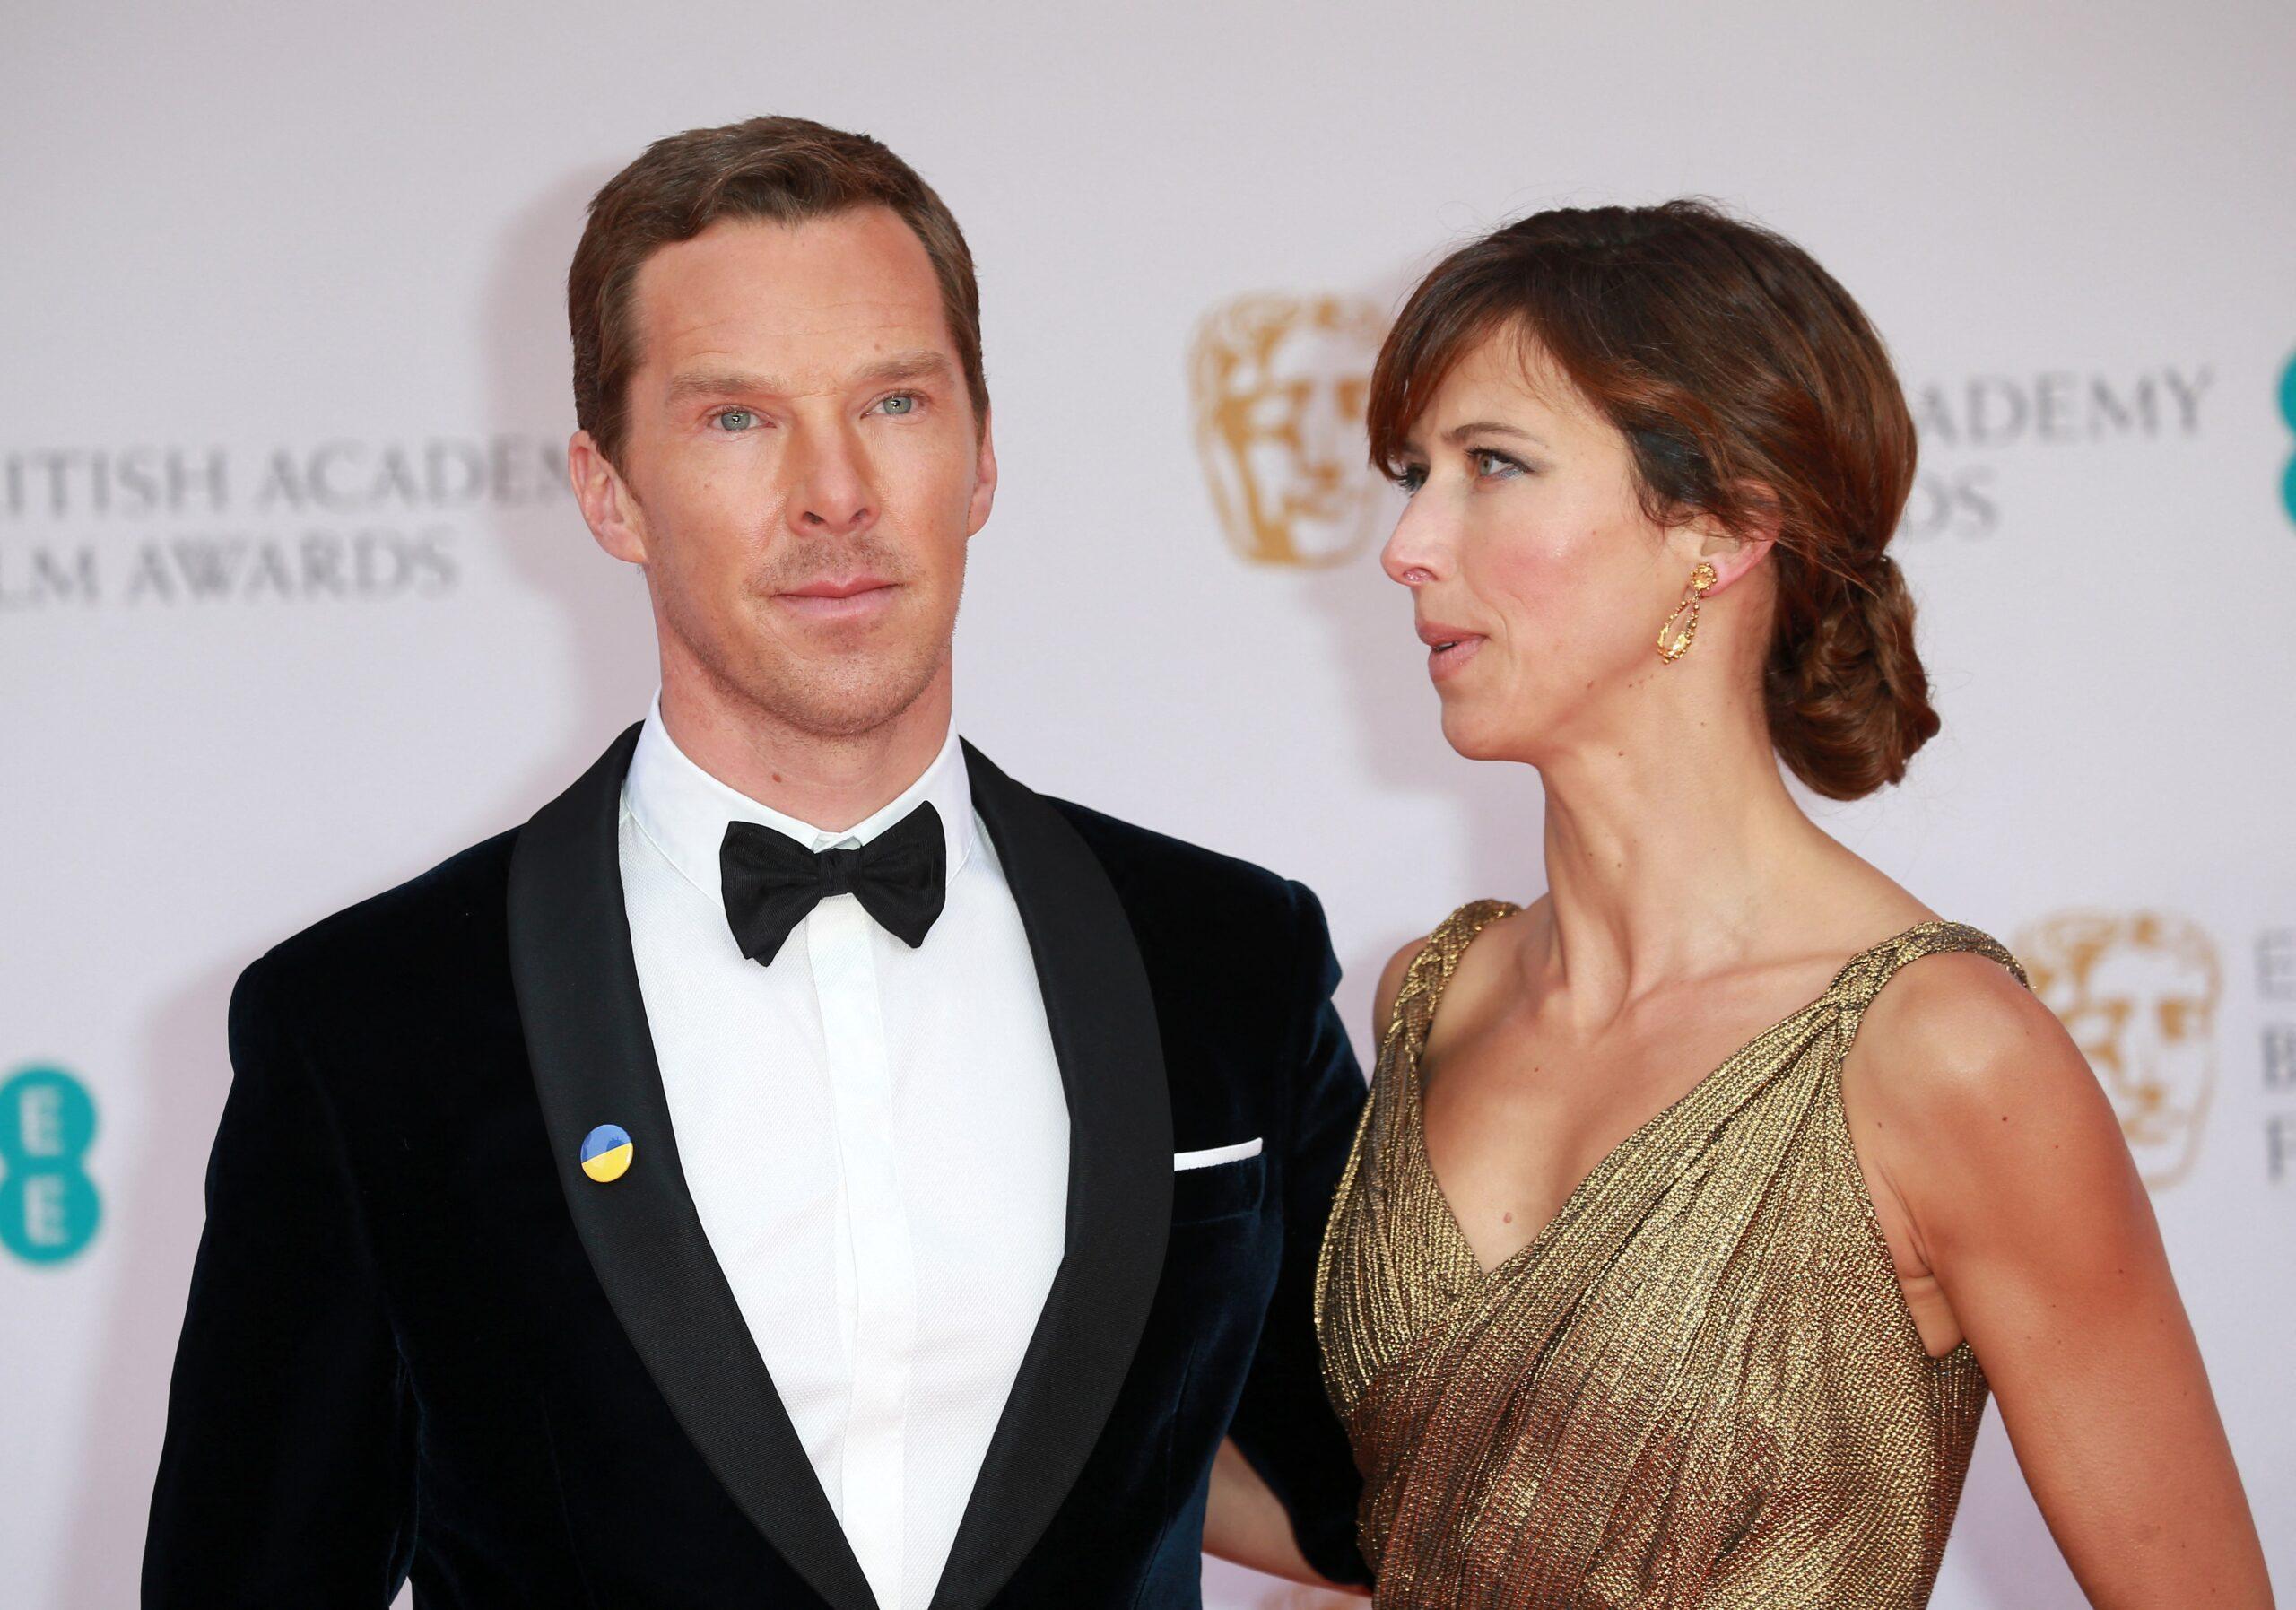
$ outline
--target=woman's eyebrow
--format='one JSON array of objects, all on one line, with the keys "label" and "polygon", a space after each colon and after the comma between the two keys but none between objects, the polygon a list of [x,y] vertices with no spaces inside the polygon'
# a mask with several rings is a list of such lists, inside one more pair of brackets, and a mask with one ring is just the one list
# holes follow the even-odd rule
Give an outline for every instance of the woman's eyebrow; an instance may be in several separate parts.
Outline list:
[{"label": "woman's eyebrow", "polygon": [[1443,439],[1448,445],[1460,446],[1468,437],[1479,435],[1497,435],[1526,440],[1543,448],[1549,446],[1541,437],[1518,427],[1494,421],[1474,421],[1457,425],[1444,432]]}]

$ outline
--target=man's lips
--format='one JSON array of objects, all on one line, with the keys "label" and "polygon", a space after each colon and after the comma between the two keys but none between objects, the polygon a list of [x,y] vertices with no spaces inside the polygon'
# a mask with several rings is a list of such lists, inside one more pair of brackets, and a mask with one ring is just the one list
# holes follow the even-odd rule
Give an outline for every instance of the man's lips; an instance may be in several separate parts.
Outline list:
[{"label": "man's lips", "polygon": [[864,574],[848,578],[824,578],[777,592],[774,596],[780,605],[808,619],[839,621],[865,617],[887,606],[898,584],[873,575]]},{"label": "man's lips", "polygon": [[886,579],[870,573],[861,573],[847,578],[821,578],[783,591],[779,596],[831,598],[842,598],[895,585]]}]

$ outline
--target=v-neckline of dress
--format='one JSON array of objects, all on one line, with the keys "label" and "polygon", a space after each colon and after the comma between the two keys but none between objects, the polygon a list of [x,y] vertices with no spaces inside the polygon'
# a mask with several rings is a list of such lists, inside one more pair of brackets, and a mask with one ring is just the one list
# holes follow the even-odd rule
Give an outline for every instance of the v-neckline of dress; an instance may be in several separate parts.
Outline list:
[{"label": "v-neckline of dress", "polygon": [[[1409,1133],[1435,1202],[1440,1205],[1439,1225],[1474,1274],[1474,1286],[1485,1287],[1520,1264],[1534,1260],[1587,1196],[1642,1139],[1676,1116],[1721,1075],[1780,1031],[1831,1005],[1858,962],[1925,932],[1951,925],[1934,918],[1913,926],[1847,958],[1822,993],[1754,1033],[1601,1155],[1575,1185],[1546,1223],[1525,1245],[1487,1267],[1465,1231],[1426,1146],[1422,1099],[1422,1056],[1439,1002],[1439,992],[1417,1032],[1404,1042],[1410,1054],[1410,1075],[1406,1083]],[[1447,991],[1450,974],[1447,970],[1440,982]]]}]

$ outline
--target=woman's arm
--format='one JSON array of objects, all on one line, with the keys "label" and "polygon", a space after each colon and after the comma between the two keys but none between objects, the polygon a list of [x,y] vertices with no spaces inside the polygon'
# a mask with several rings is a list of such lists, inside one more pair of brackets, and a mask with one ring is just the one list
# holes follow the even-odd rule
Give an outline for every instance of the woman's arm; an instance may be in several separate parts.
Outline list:
[{"label": "woman's arm", "polygon": [[1332,1583],[1315,1571],[1299,1548],[1285,1508],[1231,1441],[1222,1440],[1214,1459],[1204,1535],[1204,1549],[1208,1554],[1285,1580],[1325,1588],[1334,1592],[1368,1597],[1368,1588]]},{"label": "woman's arm", "polygon": [[[1318,1573],[1304,1557],[1282,1502],[1231,1440],[1222,1441],[1213,1466],[1203,1545],[1208,1554],[1277,1577],[1358,1597],[1369,1597],[1369,1588],[1331,1582]],[[1403,946],[1387,964],[1376,988],[1371,1047],[1380,1044],[1410,962],[1424,945],[1423,938]]]},{"label": "woman's arm", "polygon": [[1874,1000],[1843,1077],[1859,1148],[1899,1236],[1900,1265],[1931,1274],[1989,1379],[2025,1478],[2074,1576],[2099,1610],[2151,1610],[2170,1605],[2251,1610],[2273,1605],[2261,1548],[2193,1333],[2173,1282],[2154,1217],[2109,1101],[2077,1049],[2050,1013],[1994,962],[1954,953],[1912,963]]}]

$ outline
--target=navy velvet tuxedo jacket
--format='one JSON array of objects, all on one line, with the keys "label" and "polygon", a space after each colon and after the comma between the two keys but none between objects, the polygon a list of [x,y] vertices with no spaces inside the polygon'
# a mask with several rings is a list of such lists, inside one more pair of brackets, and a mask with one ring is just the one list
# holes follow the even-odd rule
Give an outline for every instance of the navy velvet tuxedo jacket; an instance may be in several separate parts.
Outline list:
[{"label": "navy velvet tuxedo jacket", "polygon": [[[747,1330],[685,1188],[636,975],[619,879],[616,815],[635,728],[534,820],[278,946],[243,975],[230,1006],[233,1083],[207,1175],[207,1217],[176,1367],[144,1568],[147,1605],[380,1608],[410,1573],[422,1606],[715,1606],[869,1610],[874,1602]],[[1329,997],[1338,973],[1314,897],[1266,872],[1028,791],[969,750],[975,803],[999,854],[1032,948],[1072,1118],[1065,1252],[929,1609],[1197,1606],[1207,1471],[1229,1434],[1283,1500],[1307,1556],[1331,1577],[1365,1580],[1352,1541],[1357,1473],[1320,1384],[1310,1318],[1313,1265],[1364,1086]],[[609,1188],[581,1174],[581,1137],[602,1121],[630,1131],[638,1163]],[[1265,1136],[1260,1158],[1174,1176],[1172,1153]]]}]

